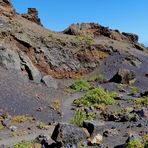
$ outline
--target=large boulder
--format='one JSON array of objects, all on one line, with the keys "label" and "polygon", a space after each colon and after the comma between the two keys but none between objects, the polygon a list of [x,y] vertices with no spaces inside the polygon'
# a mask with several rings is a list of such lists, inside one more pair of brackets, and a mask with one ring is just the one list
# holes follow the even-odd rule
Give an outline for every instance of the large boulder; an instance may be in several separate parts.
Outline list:
[{"label": "large boulder", "polygon": [[112,82],[126,84],[130,84],[134,82],[135,80],[135,73],[133,71],[126,69],[119,69],[118,72],[108,81]]},{"label": "large boulder", "polygon": [[60,143],[61,143],[62,146],[65,146],[71,144],[69,145],[74,145],[80,142],[81,141],[86,140],[86,135],[83,129],[67,123],[58,123],[55,128],[53,132],[51,137],[55,142]]},{"label": "large boulder", "polygon": [[24,77],[28,77],[29,79],[34,81],[35,82],[39,83],[41,80],[41,75],[37,68],[35,67],[30,59],[26,54],[22,52],[18,52],[15,50],[14,50],[1,46],[0,49],[0,66],[1,66],[9,70],[10,71],[15,71],[17,73],[21,75],[23,74]]},{"label": "large boulder", "polygon": [[57,89],[58,87],[58,85],[56,79],[55,79],[51,76],[49,75],[47,75],[42,78],[42,82],[46,84],[47,87]]},{"label": "large boulder", "polygon": [[91,121],[87,120],[83,122],[83,127],[87,129],[90,135],[90,136],[95,135],[98,133],[102,132],[104,127],[105,127],[105,123],[100,121]]}]

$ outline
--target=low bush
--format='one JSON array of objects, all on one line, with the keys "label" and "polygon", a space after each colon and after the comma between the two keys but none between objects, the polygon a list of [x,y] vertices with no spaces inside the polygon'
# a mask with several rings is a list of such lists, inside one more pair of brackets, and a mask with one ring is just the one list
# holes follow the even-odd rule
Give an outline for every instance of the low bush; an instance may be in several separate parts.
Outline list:
[{"label": "low bush", "polygon": [[134,100],[133,100],[135,107],[145,107],[143,106],[147,107],[148,105],[148,97],[143,97],[145,98],[138,98]]},{"label": "low bush", "polygon": [[73,124],[81,127],[82,126],[84,121],[89,120],[94,120],[94,113],[90,113],[88,116],[85,111],[84,111],[79,110],[75,112],[74,116],[71,120],[72,125]]},{"label": "low bush", "polygon": [[81,106],[88,107],[95,106],[101,104],[110,105],[114,105],[116,101],[115,100],[114,98],[117,97],[118,94],[113,92],[106,91],[102,88],[97,88],[87,91],[85,95],[79,99],[75,100],[74,100],[73,104],[76,106]]},{"label": "low bush", "polygon": [[91,76],[88,81],[91,82],[98,81],[102,81],[100,82],[105,81],[105,78],[103,73],[100,73],[98,76],[96,75]]},{"label": "low bush", "polygon": [[139,89],[137,87],[133,86],[129,86],[130,91],[130,95],[135,95],[139,93]]},{"label": "low bush", "polygon": [[91,86],[87,81],[83,80],[77,80],[69,87],[72,89],[78,92],[79,91],[88,91],[91,87]]},{"label": "low bush", "polygon": [[16,116],[12,118],[12,122],[20,123],[28,121],[32,121],[32,117],[24,115],[19,115],[17,116]]},{"label": "low bush", "polygon": [[133,140],[129,142],[128,142],[125,147],[126,148],[144,148],[144,145],[141,141],[137,140]]},{"label": "low bush", "polygon": [[32,148],[32,142],[28,141],[30,142],[25,142],[19,143],[14,145],[14,148]]}]

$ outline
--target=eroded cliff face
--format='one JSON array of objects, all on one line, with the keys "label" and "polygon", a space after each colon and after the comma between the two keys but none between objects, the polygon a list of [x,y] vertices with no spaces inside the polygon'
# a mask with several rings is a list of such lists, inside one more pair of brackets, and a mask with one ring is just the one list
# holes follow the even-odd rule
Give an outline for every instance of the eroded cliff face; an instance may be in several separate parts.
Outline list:
[{"label": "eroded cliff face", "polygon": [[38,11],[33,8],[28,8],[28,14],[16,14],[9,0],[1,0],[0,9],[1,7],[0,26],[0,65],[5,68],[9,70],[13,70],[17,72],[24,77],[24,76],[36,82],[40,82],[41,78],[45,75],[50,75],[57,78],[79,78],[84,75],[94,70],[99,64],[102,61],[115,52],[125,51],[129,50],[133,48],[142,50],[146,50],[143,46],[138,43],[138,36],[133,34],[125,33],[121,33],[117,30],[112,30],[97,24],[92,23],[76,25],[72,25],[68,28],[62,33],[58,33],[52,32],[48,30],[43,27],[38,16]]}]

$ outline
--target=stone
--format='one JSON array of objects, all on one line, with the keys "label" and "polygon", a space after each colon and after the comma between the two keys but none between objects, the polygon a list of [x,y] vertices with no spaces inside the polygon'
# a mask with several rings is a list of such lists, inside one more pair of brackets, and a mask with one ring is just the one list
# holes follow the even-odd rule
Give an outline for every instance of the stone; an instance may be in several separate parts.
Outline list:
[{"label": "stone", "polygon": [[10,126],[9,129],[13,132],[17,131],[17,127],[15,126]]},{"label": "stone", "polygon": [[90,142],[92,143],[90,144],[94,144],[92,145],[97,144],[98,145],[102,143],[103,139],[103,136],[99,134],[97,134]]},{"label": "stone", "polygon": [[82,131],[84,130],[80,128],[70,124],[66,123],[59,123],[56,125],[51,137],[55,142],[61,143],[62,146],[66,146],[68,144],[72,144],[70,145],[76,144],[83,140],[86,140],[86,135],[84,131]]},{"label": "stone", "polygon": [[148,91],[146,91],[140,94],[143,98],[144,97],[148,96]]},{"label": "stone", "polygon": [[11,120],[7,118],[3,120],[2,121],[2,125],[9,128],[9,127],[11,124]]},{"label": "stone", "polygon": [[51,76],[49,75],[47,75],[42,78],[42,82],[46,84],[47,87],[57,89],[58,88],[58,84],[56,80],[57,79],[55,79]]},{"label": "stone", "polygon": [[104,126],[105,126],[105,122],[99,121],[91,121],[87,120],[83,122],[83,127],[87,129],[90,135],[91,136],[97,133],[102,131]]},{"label": "stone", "polygon": [[111,82],[119,83],[126,84],[131,84],[131,81],[135,80],[135,73],[133,71],[126,69],[119,69],[118,72],[108,81]]},{"label": "stone", "polygon": [[45,133],[41,134],[37,137],[37,140],[41,141],[40,142],[44,140],[44,141],[48,141],[50,138],[51,137],[47,134],[43,134]]},{"label": "stone", "polygon": [[118,135],[119,134],[117,129],[107,129],[103,132],[103,136],[107,137],[114,136]]},{"label": "stone", "polygon": [[34,143],[33,146],[33,148],[42,148],[42,145],[38,143]]},{"label": "stone", "polygon": [[144,108],[138,109],[140,110],[135,110],[135,111],[140,117],[148,119],[148,108],[142,107]]},{"label": "stone", "polygon": [[134,133],[130,134],[127,140],[126,139],[126,143],[127,143],[131,141],[136,141],[134,140],[138,141],[141,141],[142,143],[143,140],[141,136],[137,134],[132,134]]}]

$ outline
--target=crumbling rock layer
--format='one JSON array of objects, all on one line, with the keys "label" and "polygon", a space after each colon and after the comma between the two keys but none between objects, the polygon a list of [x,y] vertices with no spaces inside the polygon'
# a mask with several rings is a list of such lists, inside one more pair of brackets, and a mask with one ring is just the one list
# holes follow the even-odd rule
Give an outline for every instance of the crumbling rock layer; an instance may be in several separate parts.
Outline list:
[{"label": "crumbling rock layer", "polygon": [[[15,13],[14,9],[11,4],[10,0],[1,0],[0,3],[1,3],[0,7],[2,11],[0,18],[0,65],[5,68],[9,70],[13,70],[17,72],[23,76],[28,78],[36,82],[40,82],[42,77],[46,75],[50,75],[56,78],[79,78],[84,75],[92,71],[103,61],[109,56],[115,52],[119,52],[122,50],[128,50],[131,48],[137,48],[140,50],[147,50],[143,46],[138,43],[138,36],[133,34],[125,33],[121,33],[117,30],[112,30],[94,23],[76,25],[72,25],[62,33],[51,32],[43,27],[39,18],[38,17],[38,11],[34,8],[28,8],[28,14],[19,14]],[[123,48],[121,49],[120,47],[123,43]]]}]

